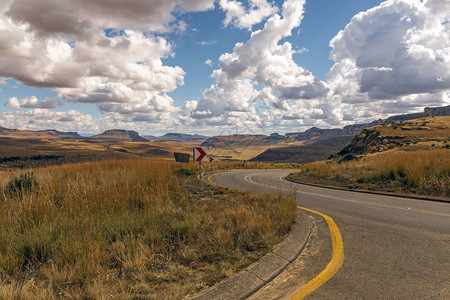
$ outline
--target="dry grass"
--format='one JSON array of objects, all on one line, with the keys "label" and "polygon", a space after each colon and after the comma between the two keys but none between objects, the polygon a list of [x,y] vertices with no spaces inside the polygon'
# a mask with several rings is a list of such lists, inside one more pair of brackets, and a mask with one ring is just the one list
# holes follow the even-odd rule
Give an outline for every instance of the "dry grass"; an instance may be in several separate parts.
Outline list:
[{"label": "dry grass", "polygon": [[327,162],[323,161],[309,164],[302,166],[300,173],[292,174],[291,178],[304,181],[341,186],[351,188],[357,188],[395,192],[399,192],[414,193],[426,195],[450,197],[450,150],[446,149],[436,149],[438,150],[418,151],[401,151],[368,156],[361,159],[342,163]]},{"label": "dry grass", "polygon": [[[0,193],[0,298],[5,299],[43,299],[66,298],[102,299],[117,298],[146,298],[150,299],[179,298],[213,284],[261,257],[288,232],[295,218],[295,199],[276,195],[246,194],[210,187],[201,191],[191,181],[192,177],[174,175],[175,164],[163,161],[133,160],[119,161],[111,161],[55,166],[34,170],[40,190],[27,192],[14,196]],[[10,171],[0,173],[0,187],[4,187],[14,173]]]}]

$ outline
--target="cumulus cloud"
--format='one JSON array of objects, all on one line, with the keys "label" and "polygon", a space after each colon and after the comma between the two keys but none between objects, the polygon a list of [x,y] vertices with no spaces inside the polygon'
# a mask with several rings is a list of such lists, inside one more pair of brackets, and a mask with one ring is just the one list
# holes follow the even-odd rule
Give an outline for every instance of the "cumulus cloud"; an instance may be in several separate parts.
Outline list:
[{"label": "cumulus cloud", "polygon": [[244,43],[239,43],[235,45],[232,53],[226,53],[220,56],[220,69],[215,70],[212,75],[216,82],[204,92],[203,97],[191,115],[194,119],[206,122],[220,123],[217,119],[222,117],[221,123],[230,116],[251,119],[254,125],[266,124],[267,120],[275,121],[275,117],[281,117],[281,111],[287,111],[290,107],[287,101],[307,101],[311,99],[322,98],[329,92],[326,84],[295,63],[292,57],[295,51],[289,42],[279,43],[284,38],[290,36],[293,29],[299,26],[303,16],[303,9],[304,1],[298,0],[288,0],[282,5],[281,15],[275,14],[269,18],[262,29],[252,33],[250,39]]},{"label": "cumulus cloud", "polygon": [[[185,22],[176,20],[174,13],[208,10],[214,6],[214,0],[173,0],[169,1],[121,0],[112,2],[104,0],[59,1],[47,0],[38,1],[24,0],[2,1],[0,20],[0,77],[11,78],[30,86],[53,88],[59,97],[72,102],[99,103],[103,112],[123,113],[128,114],[135,111],[138,115],[145,111],[150,114],[161,113],[168,118],[174,110],[173,101],[165,94],[184,84],[185,71],[177,66],[165,66],[162,60],[173,55],[172,45],[164,38],[155,36],[153,32],[185,31],[186,26]],[[33,107],[47,107],[51,103],[47,100],[31,104],[30,99],[26,101],[16,99],[8,101],[10,106],[19,107],[34,105]]]},{"label": "cumulus cloud", "polygon": [[448,1],[444,0],[412,1],[404,0],[387,1],[372,9],[360,13],[353,17],[350,23],[331,40],[331,58],[336,61],[328,76],[335,94],[343,96],[343,101],[350,103],[370,102],[376,100],[392,100],[404,96],[420,94],[434,94],[450,89],[450,25],[448,21],[450,17],[450,7]]},{"label": "cumulus cloud", "polygon": [[147,31],[170,31],[170,24],[176,20],[173,14],[174,10],[191,11],[200,11],[209,9],[214,6],[214,0],[173,0],[157,1],[135,0],[119,0],[115,1],[103,0],[81,0],[77,1],[67,0],[42,0],[38,1],[28,0],[15,0],[9,8],[7,15],[17,21],[26,24],[41,34],[52,35],[56,33],[84,35],[85,28],[98,26],[102,28],[108,28],[129,29]]},{"label": "cumulus cloud", "polygon": [[265,0],[249,0],[248,8],[241,2],[233,0],[220,0],[219,4],[222,10],[226,11],[226,17],[223,22],[226,27],[231,24],[238,28],[251,30],[252,27],[278,11],[278,9],[273,3],[269,3]]},{"label": "cumulus cloud", "polygon": [[60,101],[56,99],[48,98],[46,98],[40,101],[34,96],[27,98],[20,99],[20,100],[16,97],[10,97],[5,106],[15,109],[26,108],[40,108],[51,109],[56,108],[62,105]]},{"label": "cumulus cloud", "polygon": [[220,65],[222,69],[227,75],[231,79],[242,77],[253,78],[256,83],[261,85],[268,86],[280,93],[280,97],[284,99],[310,99],[324,96],[328,91],[326,85],[308,71],[297,65],[291,57],[295,52],[289,42],[279,43],[283,38],[291,35],[292,30],[300,25],[303,15],[303,9],[304,1],[292,0],[288,0],[283,4],[282,11],[282,16],[276,14],[269,18],[263,29],[253,32],[250,39],[245,43],[239,43],[234,46],[233,53],[223,54],[220,58]]}]

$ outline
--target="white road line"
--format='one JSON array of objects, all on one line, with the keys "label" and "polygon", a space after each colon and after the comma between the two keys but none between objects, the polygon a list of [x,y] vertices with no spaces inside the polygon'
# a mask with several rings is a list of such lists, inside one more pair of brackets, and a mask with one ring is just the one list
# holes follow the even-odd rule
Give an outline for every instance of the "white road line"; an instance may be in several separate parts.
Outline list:
[{"label": "white road line", "polygon": [[[407,211],[410,212],[416,212],[441,216],[450,217],[450,214],[445,214],[441,213],[422,210],[417,209],[413,209],[409,207],[405,208],[391,205],[364,202],[355,200],[344,199],[342,198],[315,193],[306,192],[302,191],[297,191],[297,193],[310,195],[319,196],[327,198],[346,202],[355,203],[372,206],[389,208]],[[261,174],[251,174],[244,177],[245,181],[253,184],[266,186],[273,188],[277,188],[283,190],[289,190],[284,188],[278,187],[271,185],[253,181],[252,177]]]}]

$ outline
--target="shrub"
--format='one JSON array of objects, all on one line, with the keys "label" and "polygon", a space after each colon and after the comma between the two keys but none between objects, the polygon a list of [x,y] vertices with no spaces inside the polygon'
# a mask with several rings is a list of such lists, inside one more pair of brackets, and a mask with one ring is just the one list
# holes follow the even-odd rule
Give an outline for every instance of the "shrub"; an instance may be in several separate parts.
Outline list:
[{"label": "shrub", "polygon": [[175,171],[177,175],[184,175],[189,176],[194,175],[197,173],[194,170],[185,168],[180,168]]},{"label": "shrub", "polygon": [[25,172],[21,173],[19,177],[13,177],[7,184],[5,188],[5,194],[11,197],[22,197],[23,194],[27,192],[36,192],[39,188],[39,184],[34,173],[32,172]]}]

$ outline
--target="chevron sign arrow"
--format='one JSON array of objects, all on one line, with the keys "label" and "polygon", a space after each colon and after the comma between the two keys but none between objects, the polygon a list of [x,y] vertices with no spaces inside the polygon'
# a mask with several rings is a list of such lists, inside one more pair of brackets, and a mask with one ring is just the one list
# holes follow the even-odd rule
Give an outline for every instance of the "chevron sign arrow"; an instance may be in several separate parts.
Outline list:
[{"label": "chevron sign arrow", "polygon": [[207,155],[205,151],[200,147],[193,147],[194,161],[198,161],[199,162],[207,159]]}]

